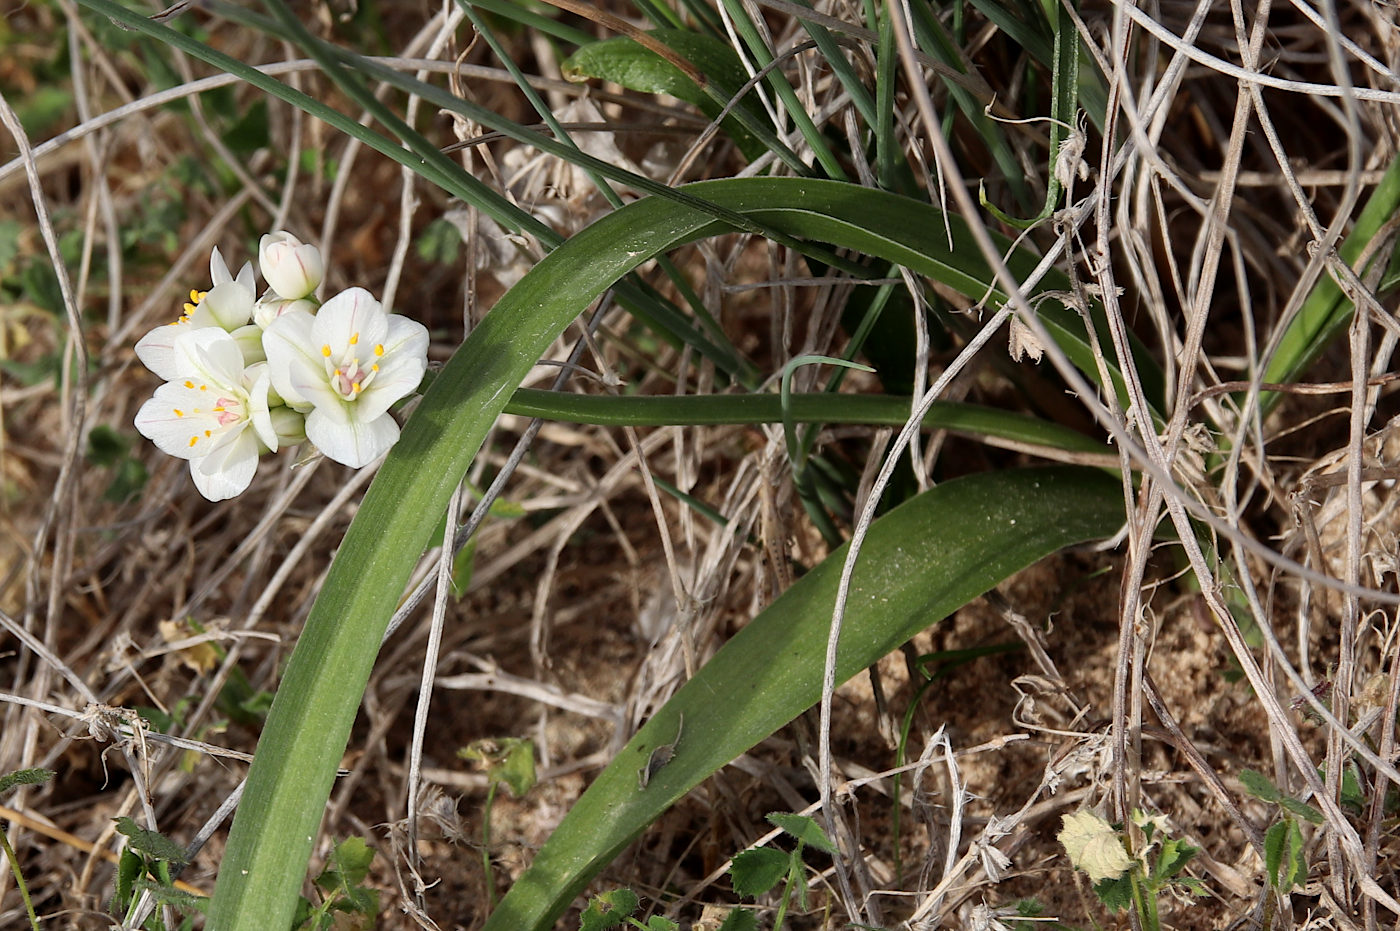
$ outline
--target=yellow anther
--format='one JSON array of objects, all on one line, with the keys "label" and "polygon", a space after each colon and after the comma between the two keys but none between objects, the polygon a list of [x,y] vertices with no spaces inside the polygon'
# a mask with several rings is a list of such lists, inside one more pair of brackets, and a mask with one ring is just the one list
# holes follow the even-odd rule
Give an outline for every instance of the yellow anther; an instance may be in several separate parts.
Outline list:
[{"label": "yellow anther", "polygon": [[349,345],[355,345],[358,343],[359,335],[356,331],[356,333],[352,334],[349,340]]},{"label": "yellow anther", "polygon": [[179,409],[173,409],[174,414],[178,417],[184,417],[184,412]]},{"label": "yellow anther", "polygon": [[192,436],[189,441],[189,445],[192,449],[196,445],[199,437],[197,436]]},{"label": "yellow anther", "polygon": [[324,344],[321,351],[323,357],[328,358],[331,356],[332,352],[331,348],[328,344]]},{"label": "yellow anther", "polygon": [[207,439],[208,438],[212,436],[212,431],[207,429],[204,431],[204,435]]},{"label": "yellow anther", "polygon": [[352,393],[357,394],[361,391],[361,383],[357,381],[352,384]]},{"label": "yellow anther", "polygon": [[189,380],[184,381],[184,386],[188,389],[193,389],[195,386],[193,382]]},{"label": "yellow anther", "polygon": [[377,357],[382,357],[384,354],[384,348],[382,344],[377,344],[374,348],[374,355]]},{"label": "yellow anther", "polygon": [[372,364],[370,368],[370,372],[376,372],[379,370],[379,366],[376,364]]}]

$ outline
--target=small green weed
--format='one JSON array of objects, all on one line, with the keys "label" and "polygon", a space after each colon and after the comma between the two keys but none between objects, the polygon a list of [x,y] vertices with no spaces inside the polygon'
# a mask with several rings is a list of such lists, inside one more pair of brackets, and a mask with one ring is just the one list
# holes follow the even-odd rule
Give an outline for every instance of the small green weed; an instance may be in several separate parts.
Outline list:
[{"label": "small green weed", "polygon": [[1128,839],[1121,824],[1111,824],[1091,810],[1065,816],[1058,839],[1065,848],[1073,865],[1088,874],[1096,895],[1106,907],[1115,912],[1133,909],[1146,931],[1160,931],[1158,898],[1164,892],[1182,892],[1193,895],[1204,895],[1202,884],[1192,877],[1180,875],[1188,863],[1200,849],[1165,835],[1165,818],[1134,811],[1132,822],[1143,833],[1145,843],[1135,857],[1130,855]]},{"label": "small green weed", "polygon": [[[39,924],[15,853],[4,830],[0,826],[0,847],[15,879],[22,898],[31,927],[38,930]],[[43,784],[55,774],[50,770],[35,768],[15,771],[0,777],[0,797],[19,786]]]}]

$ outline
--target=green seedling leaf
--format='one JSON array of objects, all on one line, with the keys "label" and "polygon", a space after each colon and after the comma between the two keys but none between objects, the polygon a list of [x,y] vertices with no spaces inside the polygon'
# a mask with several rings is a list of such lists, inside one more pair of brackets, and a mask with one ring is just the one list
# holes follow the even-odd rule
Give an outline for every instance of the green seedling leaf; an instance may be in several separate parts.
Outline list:
[{"label": "green seedling leaf", "polygon": [[515,798],[523,797],[536,783],[533,742],[529,739],[517,738],[488,739],[477,740],[457,752],[460,758],[481,763],[490,782],[507,784]]},{"label": "green seedling leaf", "polygon": [[787,875],[793,864],[792,855],[772,848],[757,848],[738,853],[731,862],[730,871],[732,887],[737,895],[747,898],[756,898],[767,893]]},{"label": "green seedling leaf", "polygon": [[424,260],[441,264],[449,264],[455,261],[460,253],[462,244],[462,236],[455,224],[443,218],[437,218],[430,223],[416,239],[415,248],[420,258]]},{"label": "green seedling leaf", "polygon": [[737,908],[731,910],[717,931],[757,931],[758,927],[756,913],[745,909]]},{"label": "green seedling leaf", "polygon": [[188,860],[184,849],[159,832],[142,828],[129,817],[122,816],[115,819],[117,826],[117,831],[128,838],[128,847],[153,860],[175,865],[184,865]]},{"label": "green seedling leaf", "polygon": [[621,926],[636,909],[639,903],[636,895],[627,889],[618,889],[593,897],[581,917],[580,931],[606,931]]},{"label": "green seedling leaf", "polygon": [[832,855],[837,854],[837,848],[816,821],[808,816],[787,813],[775,812],[767,815],[767,820],[804,844]]},{"label": "green seedling leaf", "polygon": [[1127,911],[1132,905],[1132,877],[1126,873],[1122,877],[1102,880],[1094,885],[1094,892],[1106,908],[1114,912]]},{"label": "green seedling leaf", "polygon": [[39,785],[49,780],[55,775],[54,771],[42,768],[30,768],[14,771],[0,777],[0,797],[17,787],[23,785]]},{"label": "green seedling leaf", "polygon": [[[792,178],[745,178],[687,185],[682,192],[716,209],[656,196],[638,200],[600,219],[551,252],[499,300],[441,371],[409,419],[353,518],[293,652],[264,727],[226,850],[208,922],[222,931],[263,931],[289,924],[320,820],[385,630],[433,526],[421,516],[441,513],[508,399],[548,346],[597,296],[643,262],[678,246],[734,229],[716,210],[757,218],[765,227],[901,264],[980,300],[991,279],[963,224],[950,217],[954,240],[949,247],[941,213],[928,204],[846,183]],[[728,644],[676,696],[656,727],[648,724],[591,787],[488,921],[490,931],[546,928],[611,858],[682,793],[818,701],[826,635],[842,551],[809,574]],[[859,565],[837,672],[842,681],[1019,569],[1063,546],[1111,535],[1122,522],[1121,485],[1101,472],[1084,468],[1000,472],[942,484],[879,519]],[[1098,372],[1077,314],[1042,301],[1040,314],[1071,356]],[[636,776],[650,749],[673,738],[677,713],[685,713],[686,731],[673,760],[641,791]],[[1011,250],[1012,273],[1027,274],[1037,261],[1030,252]],[[147,21],[105,2],[82,0],[133,25]],[[1042,287],[1064,286],[1053,274]]]},{"label": "green seedling leaf", "polygon": [[330,864],[316,882],[324,889],[331,889],[341,884],[350,885],[357,885],[363,882],[367,876],[374,856],[374,851],[363,838],[352,836],[336,844],[330,858]]},{"label": "green seedling leaf", "polygon": [[1340,798],[1341,803],[1358,812],[1365,809],[1369,801],[1366,795],[1362,790],[1359,771],[1353,763],[1344,767],[1342,775]]},{"label": "green seedling leaf", "polygon": [[1285,819],[1269,827],[1265,835],[1266,869],[1271,885],[1285,893],[1306,881],[1308,869],[1302,854],[1304,839],[1297,822],[1290,819]]},{"label": "green seedling leaf", "polygon": [[1307,803],[1288,797],[1281,797],[1278,801],[1280,806],[1290,813],[1312,824],[1322,824],[1325,819],[1321,811]]},{"label": "green seedling leaf", "polygon": [[679,927],[678,923],[663,916],[655,915],[649,917],[645,924],[641,926],[646,931],[678,931]]},{"label": "green seedling leaf", "polygon": [[1258,771],[1246,768],[1240,771],[1239,778],[1246,791],[1265,802],[1279,802],[1283,797],[1279,790],[1268,778]]},{"label": "green seedling leaf", "polygon": [[1190,860],[1199,853],[1199,848],[1174,838],[1163,841],[1152,872],[1152,883],[1159,885],[1174,879],[1185,867]]}]

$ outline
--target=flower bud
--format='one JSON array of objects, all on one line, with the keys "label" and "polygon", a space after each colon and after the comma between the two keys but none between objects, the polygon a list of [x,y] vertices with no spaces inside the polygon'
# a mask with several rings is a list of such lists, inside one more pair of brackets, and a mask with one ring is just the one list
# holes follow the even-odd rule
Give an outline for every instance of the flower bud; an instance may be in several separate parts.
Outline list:
[{"label": "flower bud", "polygon": [[259,247],[259,265],[264,278],[277,296],[291,301],[310,296],[320,284],[324,273],[323,261],[319,250],[314,245],[304,244],[289,233],[280,231],[262,236]]},{"label": "flower bud", "polygon": [[312,299],[306,298],[291,299],[284,298],[275,293],[267,293],[255,303],[253,314],[253,321],[263,331],[277,318],[290,311],[301,311],[315,315],[318,304]]}]

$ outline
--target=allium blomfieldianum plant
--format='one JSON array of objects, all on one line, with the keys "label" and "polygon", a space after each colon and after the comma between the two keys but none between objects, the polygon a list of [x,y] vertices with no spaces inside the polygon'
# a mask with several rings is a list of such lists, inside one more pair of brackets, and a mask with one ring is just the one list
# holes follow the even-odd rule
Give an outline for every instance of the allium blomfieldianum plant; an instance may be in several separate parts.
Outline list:
[{"label": "allium blomfieldianum plant", "polygon": [[217,247],[210,256],[211,288],[194,292],[177,321],[155,328],[137,343],[137,355],[148,368],[166,381],[142,407],[135,420],[138,430],[166,453],[188,461],[195,486],[205,498],[216,501],[236,496],[249,486],[261,455],[310,440],[329,459],[357,468],[371,463],[396,442],[400,430],[388,408],[417,388],[426,369],[428,334],[422,323],[388,312],[365,288],[352,287],[321,303],[313,296],[325,273],[319,249],[281,231],[261,237],[258,263],[269,288],[258,298],[251,262],[233,276]]}]

